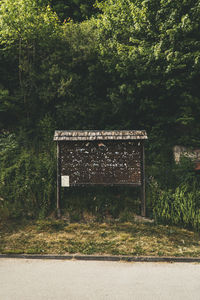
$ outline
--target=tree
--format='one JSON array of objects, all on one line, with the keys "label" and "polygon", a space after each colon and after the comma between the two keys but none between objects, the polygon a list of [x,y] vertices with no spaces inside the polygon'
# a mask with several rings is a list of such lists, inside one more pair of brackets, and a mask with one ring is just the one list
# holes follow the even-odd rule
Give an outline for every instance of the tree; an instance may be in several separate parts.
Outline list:
[{"label": "tree", "polygon": [[109,103],[106,98],[107,78],[102,65],[99,60],[97,51],[96,28],[96,24],[95,20],[90,20],[77,24],[70,22],[64,25],[64,31],[63,42],[65,48],[61,50],[60,55],[61,64],[57,64],[57,71],[52,78],[52,85],[53,83],[57,86],[56,105],[56,112],[57,128],[75,129],[92,129],[103,128],[109,123]]},{"label": "tree", "polygon": [[[48,68],[48,58],[55,49],[60,36],[60,27],[58,19],[49,6],[45,7],[40,4],[40,1],[24,0],[3,0],[0,5],[0,44],[2,68],[10,71],[2,80],[2,84],[8,91],[6,98],[1,102],[1,111],[5,112],[5,106],[11,108],[12,105],[7,105],[8,97],[9,93],[11,99],[15,99],[13,109],[18,112],[17,125],[25,127],[27,129],[31,127],[40,115],[39,110],[43,114],[44,101],[44,97],[40,95],[41,90],[40,88],[46,79],[42,78],[42,70],[44,67]],[[12,86],[8,80],[9,77],[12,77],[11,81],[16,83]],[[9,69],[10,61],[12,62],[12,67]],[[3,126],[6,127],[5,123]]]},{"label": "tree", "polygon": [[168,144],[170,148],[174,143],[191,144],[197,145],[199,133],[199,89],[197,83],[199,76],[199,1],[166,1],[158,0],[150,1],[108,0],[100,5],[102,12],[97,21],[99,33],[99,51],[104,65],[111,78],[111,86],[108,96],[111,100],[115,108],[114,113],[118,112],[118,119],[125,127],[136,128],[146,128],[149,134],[152,151],[160,152],[161,148],[165,149]]}]

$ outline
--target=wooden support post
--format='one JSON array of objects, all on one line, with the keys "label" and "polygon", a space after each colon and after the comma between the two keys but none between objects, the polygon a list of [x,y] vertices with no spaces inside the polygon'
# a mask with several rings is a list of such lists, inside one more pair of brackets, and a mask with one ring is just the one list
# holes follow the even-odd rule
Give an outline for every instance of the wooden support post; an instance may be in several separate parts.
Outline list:
[{"label": "wooden support post", "polygon": [[141,158],[141,180],[142,184],[141,189],[141,214],[144,218],[146,215],[146,202],[145,185],[145,155],[144,148],[144,144],[142,141]]},{"label": "wooden support post", "polygon": [[61,216],[60,204],[61,196],[61,167],[60,158],[61,160],[60,155],[60,146],[58,141],[57,143],[57,217],[60,218]]}]

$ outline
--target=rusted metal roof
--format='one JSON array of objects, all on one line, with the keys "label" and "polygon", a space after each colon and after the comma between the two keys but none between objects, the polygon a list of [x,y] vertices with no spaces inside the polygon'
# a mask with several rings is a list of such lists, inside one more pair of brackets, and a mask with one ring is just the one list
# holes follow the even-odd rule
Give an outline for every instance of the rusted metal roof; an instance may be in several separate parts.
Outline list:
[{"label": "rusted metal roof", "polygon": [[72,141],[91,140],[142,140],[147,139],[147,135],[145,130],[56,130],[54,136],[54,141]]}]

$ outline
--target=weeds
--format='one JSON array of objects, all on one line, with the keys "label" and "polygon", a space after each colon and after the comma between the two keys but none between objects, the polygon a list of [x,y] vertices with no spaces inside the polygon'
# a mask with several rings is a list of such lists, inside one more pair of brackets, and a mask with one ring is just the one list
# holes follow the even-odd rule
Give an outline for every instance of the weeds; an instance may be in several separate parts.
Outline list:
[{"label": "weeds", "polygon": [[41,220],[29,222],[15,223],[11,223],[7,222],[6,227],[3,223],[0,228],[0,253],[7,253],[47,254],[66,254],[70,253],[91,254],[100,254],[146,256],[190,256],[194,257],[200,255],[200,249],[199,251],[200,241],[199,234],[172,226],[157,225],[149,223],[144,224],[142,223],[129,222],[99,223],[95,222],[83,223],[70,223],[64,220]]}]

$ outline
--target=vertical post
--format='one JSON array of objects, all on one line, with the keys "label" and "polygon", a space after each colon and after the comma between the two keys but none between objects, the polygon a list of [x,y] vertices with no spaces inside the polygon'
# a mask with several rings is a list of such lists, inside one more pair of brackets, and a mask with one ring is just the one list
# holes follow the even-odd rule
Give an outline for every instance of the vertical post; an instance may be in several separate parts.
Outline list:
[{"label": "vertical post", "polygon": [[144,146],[144,142],[142,142],[141,157],[141,179],[142,183],[141,192],[141,214],[144,218],[146,215],[146,202],[145,185],[145,157]]},{"label": "vertical post", "polygon": [[60,218],[61,216],[60,204],[61,194],[61,171],[60,154],[60,148],[59,141],[57,141],[57,217]]}]

